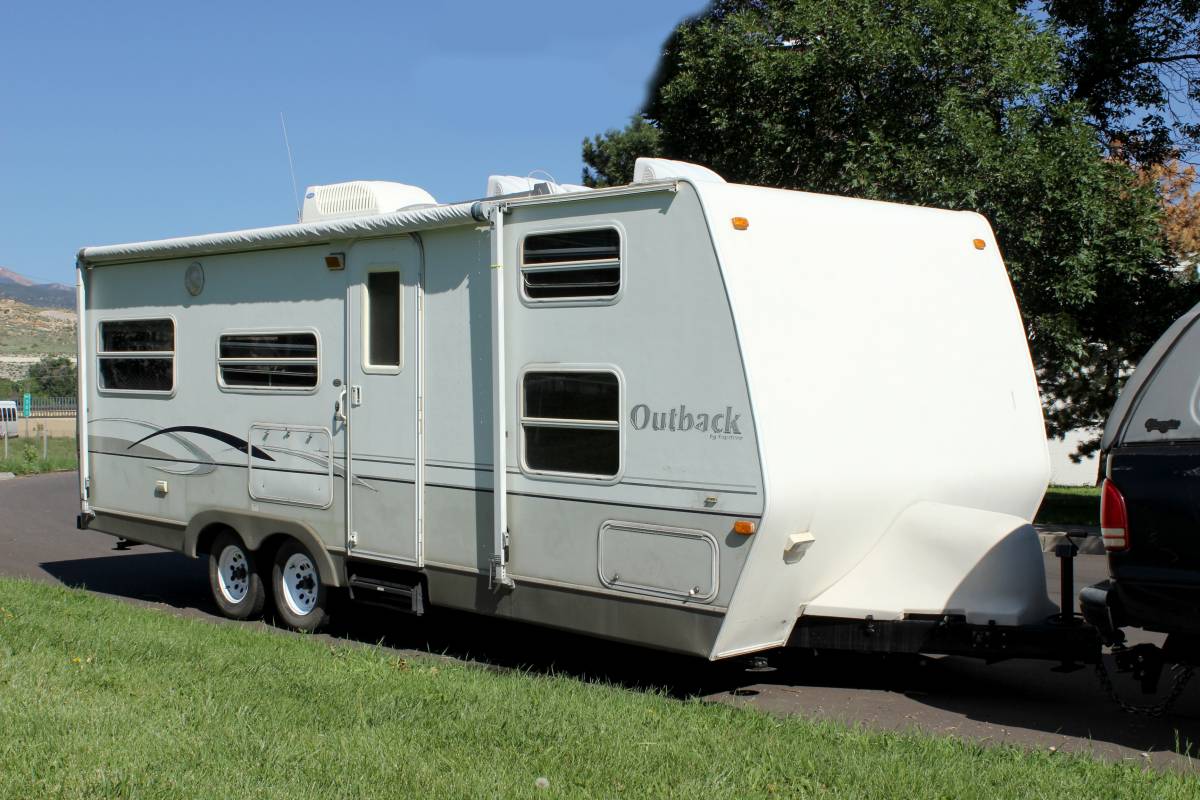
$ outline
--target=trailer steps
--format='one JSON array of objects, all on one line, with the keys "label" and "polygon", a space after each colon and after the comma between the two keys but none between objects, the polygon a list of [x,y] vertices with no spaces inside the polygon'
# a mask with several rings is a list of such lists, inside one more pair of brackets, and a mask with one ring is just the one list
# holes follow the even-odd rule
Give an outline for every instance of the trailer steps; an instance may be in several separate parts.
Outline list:
[{"label": "trailer steps", "polygon": [[347,566],[350,597],[356,601],[390,608],[419,616],[425,613],[424,587],[420,573],[372,565],[350,564]]}]

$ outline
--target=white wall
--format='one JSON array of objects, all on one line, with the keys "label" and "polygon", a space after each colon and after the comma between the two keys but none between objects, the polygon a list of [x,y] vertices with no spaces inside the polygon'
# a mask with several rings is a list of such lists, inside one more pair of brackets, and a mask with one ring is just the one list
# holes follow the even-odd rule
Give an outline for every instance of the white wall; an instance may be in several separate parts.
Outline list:
[{"label": "white wall", "polygon": [[1068,457],[1074,452],[1081,441],[1100,434],[1099,429],[1079,429],[1068,433],[1063,440],[1053,437],[1047,438],[1051,465],[1051,485],[1095,485],[1099,464],[1096,454],[1094,454],[1077,464]]}]

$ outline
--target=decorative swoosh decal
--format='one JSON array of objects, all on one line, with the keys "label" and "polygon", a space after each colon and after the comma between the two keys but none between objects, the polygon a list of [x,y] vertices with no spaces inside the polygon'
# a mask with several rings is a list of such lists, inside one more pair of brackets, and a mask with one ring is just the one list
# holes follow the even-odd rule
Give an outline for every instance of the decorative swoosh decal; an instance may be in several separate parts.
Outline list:
[{"label": "decorative swoosh decal", "polygon": [[[328,459],[312,454],[297,450],[278,447],[267,447],[272,452],[281,453],[308,461],[323,468],[329,468]],[[379,492],[377,488],[355,476],[352,481],[352,485],[358,485],[374,492]],[[333,463],[333,472],[335,476],[344,478],[346,473],[344,468],[335,463]]]},{"label": "decorative swoosh decal", "polygon": [[[214,472],[216,468],[213,457],[188,438],[174,433],[168,434],[168,438],[174,441],[195,457],[198,462],[184,467],[155,465],[151,469],[169,474],[185,476],[193,476],[204,475]],[[117,422],[131,424],[155,431],[159,430],[157,425],[141,420],[127,418],[114,417],[110,418],[93,418],[90,423]],[[173,462],[174,458],[161,451],[157,451],[152,448],[147,448],[151,454]],[[130,448],[134,445],[126,445],[126,440],[119,443]],[[89,439],[97,439],[93,436]]]},{"label": "decorative swoosh decal", "polygon": [[129,445],[127,449],[131,449],[135,446],[162,434],[189,433],[210,437],[244,452],[249,448],[250,453],[253,457],[272,462],[275,461],[270,455],[245,440],[228,433],[211,428],[195,426],[176,426],[156,431]]}]

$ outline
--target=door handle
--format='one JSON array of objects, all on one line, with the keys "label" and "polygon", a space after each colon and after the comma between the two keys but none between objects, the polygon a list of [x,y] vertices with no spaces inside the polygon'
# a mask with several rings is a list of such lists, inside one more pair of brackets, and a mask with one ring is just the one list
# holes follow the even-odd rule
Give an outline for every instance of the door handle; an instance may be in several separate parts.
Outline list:
[{"label": "door handle", "polygon": [[345,400],[347,393],[347,389],[343,388],[339,394],[338,398],[335,404],[335,418],[342,421],[344,423],[348,421],[348,418],[345,409]]}]

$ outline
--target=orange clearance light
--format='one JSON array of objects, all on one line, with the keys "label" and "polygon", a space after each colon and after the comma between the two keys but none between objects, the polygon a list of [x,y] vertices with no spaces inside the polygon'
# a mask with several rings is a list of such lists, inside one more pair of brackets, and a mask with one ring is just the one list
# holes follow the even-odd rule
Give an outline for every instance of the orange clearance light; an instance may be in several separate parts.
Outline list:
[{"label": "orange clearance light", "polygon": [[975,249],[980,250],[984,250],[986,246],[986,242],[982,239],[975,238],[973,242]]},{"label": "orange clearance light", "polygon": [[339,252],[327,254],[324,258],[326,267],[330,270],[342,270],[345,266],[345,253]]},{"label": "orange clearance light", "polygon": [[738,216],[740,217],[733,217],[731,221],[734,229],[740,231],[747,230],[749,226],[749,222],[747,218]]},{"label": "orange clearance light", "polygon": [[754,534],[756,531],[756,526],[755,522],[748,520],[736,520],[733,525],[733,532],[740,535],[747,536]]}]

